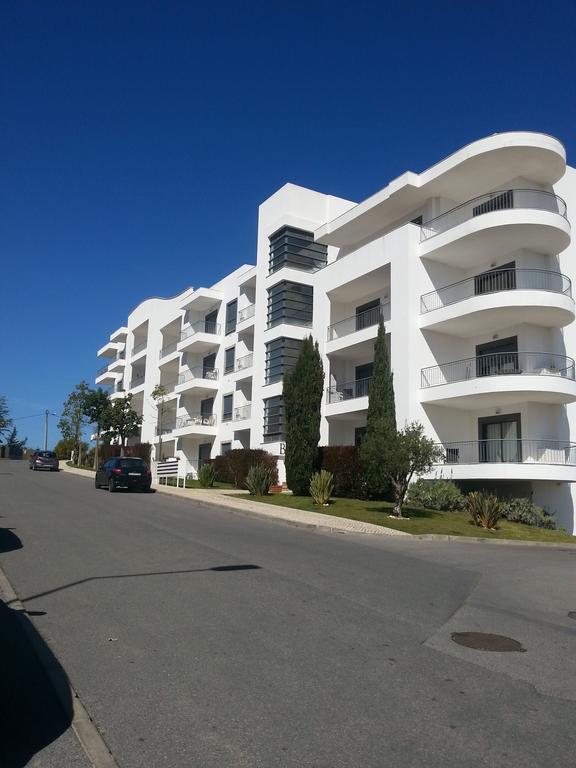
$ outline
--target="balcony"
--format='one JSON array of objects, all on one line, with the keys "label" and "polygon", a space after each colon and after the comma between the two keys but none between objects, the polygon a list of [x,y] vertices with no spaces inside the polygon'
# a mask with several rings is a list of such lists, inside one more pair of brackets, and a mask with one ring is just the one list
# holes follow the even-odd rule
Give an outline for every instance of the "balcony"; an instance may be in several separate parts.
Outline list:
[{"label": "balcony", "polygon": [[159,354],[159,361],[167,357],[177,351],[178,344],[178,340],[175,341],[166,345],[160,349]]},{"label": "balcony", "polygon": [[243,356],[236,359],[233,371],[229,371],[229,373],[240,374],[234,378],[237,380],[249,377],[252,375],[251,370],[253,366],[253,352]]},{"label": "balcony", "polygon": [[249,304],[249,305],[238,311],[237,320],[237,326],[245,322],[254,317],[255,313],[255,304]]},{"label": "balcony", "polygon": [[119,371],[111,371],[109,365],[107,365],[102,367],[97,371],[95,379],[95,384],[114,384],[122,378],[122,373]]},{"label": "balcony", "polygon": [[353,418],[359,412],[366,411],[368,407],[368,395],[370,386],[371,378],[366,378],[344,383],[339,383],[327,389],[327,395],[326,416],[328,419],[339,416],[346,418]]},{"label": "balcony", "polygon": [[137,356],[139,354],[145,350],[146,350],[147,346],[147,340],[144,340],[144,341],[137,344],[133,347],[131,355],[133,357]]},{"label": "balcony", "polygon": [[420,237],[421,243],[420,256],[462,268],[470,267],[485,262],[487,253],[496,252],[505,254],[524,248],[543,254],[555,255],[565,249],[570,241],[570,227],[567,217],[566,204],[563,199],[552,193],[536,189],[511,189],[495,191],[472,199],[422,224]]},{"label": "balcony", "polygon": [[326,353],[334,355],[345,349],[349,351],[351,347],[358,345],[365,345],[375,339],[381,315],[385,323],[389,321],[391,316],[391,306],[389,300],[379,306],[336,322],[328,327]]},{"label": "balcony", "polygon": [[194,345],[198,351],[209,350],[220,343],[221,327],[219,323],[204,320],[200,320],[185,328],[181,332],[177,347],[179,352]]},{"label": "balcony", "polygon": [[243,406],[234,408],[232,420],[235,422],[247,420],[251,418],[251,402]]},{"label": "balcony", "polygon": [[144,384],[145,376],[144,372],[140,373],[133,373],[130,383],[130,390],[132,390],[143,385]]},{"label": "balcony", "polygon": [[423,294],[420,299],[420,328],[450,333],[462,337],[473,336],[508,326],[526,322],[526,316],[530,316],[530,323],[546,327],[562,327],[574,321],[575,312],[570,279],[560,272],[538,269],[505,269],[486,272],[443,287],[438,290]]},{"label": "balcony", "polygon": [[421,374],[421,402],[461,408],[479,408],[510,404],[520,401],[563,404],[576,401],[575,363],[573,359],[562,355],[544,352],[505,352],[473,357],[422,369]]},{"label": "balcony", "polygon": [[460,479],[479,479],[508,480],[512,479],[570,481],[576,480],[576,443],[545,439],[527,439],[499,440],[454,441],[439,444],[444,452],[443,461],[436,467],[442,467],[442,475]]},{"label": "balcony", "polygon": [[191,390],[196,391],[199,395],[203,392],[212,392],[218,388],[219,371],[215,368],[203,366],[199,366],[193,369],[187,370],[179,374],[177,383],[175,389],[176,392],[181,393]]}]

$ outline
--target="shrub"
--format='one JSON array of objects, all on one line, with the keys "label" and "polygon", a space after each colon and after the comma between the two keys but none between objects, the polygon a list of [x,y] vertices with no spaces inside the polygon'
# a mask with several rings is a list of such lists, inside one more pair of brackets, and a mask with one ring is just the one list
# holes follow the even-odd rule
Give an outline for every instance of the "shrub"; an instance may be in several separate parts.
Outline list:
[{"label": "shrub", "polygon": [[215,471],[214,467],[212,463],[204,463],[200,468],[198,472],[198,479],[199,483],[202,488],[209,488],[213,487],[215,480]]},{"label": "shrub", "polygon": [[468,511],[475,525],[490,530],[494,530],[501,515],[501,503],[495,495],[484,491],[474,491],[468,494],[466,501]]},{"label": "shrub", "polygon": [[337,497],[360,498],[364,497],[363,476],[359,448],[355,446],[325,446],[320,448],[320,468],[330,472],[333,477],[333,488],[332,495]]},{"label": "shrub", "polygon": [[502,512],[502,517],[512,522],[517,522],[532,526],[547,529],[555,529],[555,522],[553,516],[542,508],[532,503],[530,499],[526,498],[511,498],[501,502]]},{"label": "shrub", "polygon": [[277,459],[267,451],[259,449],[235,449],[221,456],[216,457],[213,462],[215,471],[216,481],[233,484],[235,488],[242,489],[246,487],[246,479],[250,467],[258,463],[263,464],[269,467],[272,473],[272,484],[278,484]]},{"label": "shrub", "polygon": [[409,486],[407,502],[413,505],[435,510],[454,511],[464,510],[466,506],[466,498],[462,493],[456,484],[451,481],[442,479],[436,480],[431,480],[419,479]]},{"label": "shrub", "polygon": [[268,495],[269,489],[273,481],[273,472],[269,465],[262,463],[258,463],[251,466],[248,471],[245,482],[246,486],[249,491],[250,495],[257,496],[261,496]]},{"label": "shrub", "polygon": [[322,470],[312,475],[309,488],[311,496],[315,505],[326,506],[330,499],[333,487],[333,474],[326,470]]}]

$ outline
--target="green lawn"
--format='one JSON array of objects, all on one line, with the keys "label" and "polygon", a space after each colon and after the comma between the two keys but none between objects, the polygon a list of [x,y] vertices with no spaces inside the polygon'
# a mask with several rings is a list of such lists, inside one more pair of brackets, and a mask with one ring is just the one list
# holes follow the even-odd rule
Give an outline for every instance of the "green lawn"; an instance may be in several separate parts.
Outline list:
[{"label": "green lawn", "polygon": [[298,497],[287,494],[275,494],[264,497],[237,496],[237,498],[245,498],[270,504],[311,511],[367,522],[416,534],[438,534],[459,536],[551,542],[568,542],[576,544],[576,538],[561,531],[546,530],[504,520],[499,523],[498,530],[493,532],[474,526],[465,512],[445,512],[416,508],[404,507],[404,514],[409,516],[410,520],[397,520],[388,516],[393,505],[388,502],[378,502],[353,499],[333,499],[328,507],[316,507],[308,497]]}]

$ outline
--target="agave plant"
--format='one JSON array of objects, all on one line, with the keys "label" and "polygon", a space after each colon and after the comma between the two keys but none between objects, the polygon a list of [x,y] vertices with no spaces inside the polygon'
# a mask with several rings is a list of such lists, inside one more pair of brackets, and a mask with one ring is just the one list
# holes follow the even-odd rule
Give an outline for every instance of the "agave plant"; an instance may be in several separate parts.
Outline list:
[{"label": "agave plant", "polygon": [[250,495],[257,496],[262,496],[267,495],[274,478],[272,469],[268,466],[262,463],[258,463],[251,466],[248,471],[246,478],[245,483]]},{"label": "agave plant", "polygon": [[322,470],[312,475],[309,488],[311,496],[315,505],[324,506],[328,505],[333,489],[333,477],[332,473],[326,470]]},{"label": "agave plant", "polygon": [[501,516],[501,503],[495,495],[485,491],[475,491],[468,494],[467,499],[467,509],[475,525],[490,530],[495,530],[496,524]]}]

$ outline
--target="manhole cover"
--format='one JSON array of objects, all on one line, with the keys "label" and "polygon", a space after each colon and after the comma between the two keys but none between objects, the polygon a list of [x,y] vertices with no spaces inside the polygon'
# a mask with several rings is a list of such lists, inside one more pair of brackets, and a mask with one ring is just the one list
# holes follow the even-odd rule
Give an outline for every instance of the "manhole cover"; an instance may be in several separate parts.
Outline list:
[{"label": "manhole cover", "polygon": [[568,617],[572,619],[576,620],[576,611],[572,611],[568,612]]},{"label": "manhole cover", "polygon": [[526,652],[520,643],[512,638],[504,636],[486,633],[472,632],[456,632],[451,635],[453,641],[460,645],[477,650],[493,652]]}]

